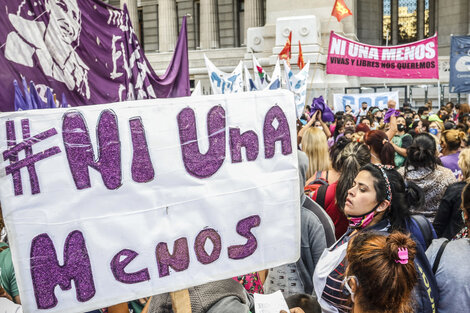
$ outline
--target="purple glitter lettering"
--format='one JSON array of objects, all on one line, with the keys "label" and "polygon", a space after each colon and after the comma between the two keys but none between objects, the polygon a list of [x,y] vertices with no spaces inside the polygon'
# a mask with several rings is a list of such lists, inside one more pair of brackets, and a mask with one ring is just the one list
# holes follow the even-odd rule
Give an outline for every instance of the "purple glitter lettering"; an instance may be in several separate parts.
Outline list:
[{"label": "purple glitter lettering", "polygon": [[69,165],[76,186],[79,190],[91,187],[89,172],[88,167],[92,167],[100,173],[105,186],[109,189],[116,189],[121,186],[121,162],[119,134],[116,114],[110,110],[104,110],[100,116],[97,128],[97,132],[99,152],[99,156],[96,162],[90,137],[84,118],[78,111],[73,111],[65,113],[63,120],[63,138]]},{"label": "purple glitter lettering", "polygon": [[133,156],[131,170],[133,180],[140,183],[148,182],[153,179],[155,174],[153,166],[150,157],[147,143],[145,135],[145,130],[143,126],[142,122],[140,118],[133,118],[129,120],[132,141],[133,147]]},{"label": "purple glitter lettering", "polygon": [[240,135],[240,128],[230,128],[229,132],[230,136],[230,144],[232,164],[233,163],[243,162],[242,161],[241,147],[245,147],[247,161],[253,161],[257,158],[259,151],[259,147],[258,138],[257,134],[253,131],[247,131]]},{"label": "purple glitter lettering", "polygon": [[[221,250],[221,239],[219,234],[213,229],[209,228],[201,231],[196,237],[194,247],[198,261],[203,264],[209,264],[215,261],[219,258]],[[210,255],[206,252],[205,248],[205,244],[207,239],[211,240],[213,247],[212,251]]]},{"label": "purple glitter lettering", "polygon": [[[122,250],[114,256],[111,262],[111,269],[116,280],[120,282],[128,284],[132,284],[150,280],[150,276],[147,268],[145,268],[136,272],[130,273],[126,273],[125,268],[130,262],[138,256],[138,253],[132,250],[126,249]],[[125,256],[125,258],[121,261],[121,256]]]},{"label": "purple glitter lettering", "polygon": [[[54,127],[30,138],[30,134],[29,119],[24,119],[21,121],[22,125],[23,141],[17,144],[16,143],[16,139],[14,121],[6,121],[7,143],[8,149],[3,152],[3,158],[10,161],[10,165],[6,166],[5,170],[7,175],[12,174],[15,195],[22,195],[23,193],[20,168],[26,167],[29,175],[32,194],[40,193],[39,179],[38,178],[35,167],[35,163],[39,161],[61,152],[59,147],[55,146],[39,153],[33,154],[32,146],[41,141],[58,134]],[[21,160],[18,159],[18,153],[23,150],[25,151],[25,158]]]},{"label": "purple glitter lettering", "polygon": [[[268,159],[273,157],[275,153],[275,143],[280,140],[281,141],[282,153],[283,155],[287,155],[292,153],[291,137],[290,135],[289,126],[286,116],[282,110],[279,106],[273,106],[267,113],[265,119],[263,133],[264,137],[265,153],[265,158]],[[272,124],[275,119],[278,121],[278,126],[276,130]]]},{"label": "purple glitter lettering", "polygon": [[48,235],[44,233],[37,236],[32,240],[30,260],[31,272],[32,279],[35,296],[38,309],[49,309],[55,307],[58,302],[54,292],[55,287],[59,285],[62,290],[71,290],[71,282],[73,279],[76,290],[76,296],[78,301],[83,302],[90,300],[95,294],[95,288],[90,261],[83,235],[80,231],[73,231],[66,238],[64,249],[64,265],[60,266],[57,257],[56,251],[52,241]]},{"label": "purple glitter lettering", "polygon": [[160,277],[168,276],[170,274],[169,269],[170,266],[177,272],[185,270],[189,267],[189,253],[187,239],[184,237],[175,240],[173,251],[173,255],[169,253],[167,243],[161,242],[157,245],[156,250],[156,256],[159,274],[159,278]]},{"label": "purple glitter lettering", "polygon": [[254,215],[249,217],[248,217],[239,221],[236,228],[237,233],[246,238],[247,238],[246,244],[242,245],[236,245],[228,247],[228,254],[230,259],[242,259],[247,257],[253,254],[257,247],[257,241],[255,237],[251,232],[251,229],[260,225],[260,215]]},{"label": "purple glitter lettering", "polygon": [[183,161],[187,172],[192,175],[199,178],[206,178],[211,176],[216,173],[223,163],[225,158],[225,142],[226,138],[225,129],[225,110],[220,106],[215,106],[209,112],[207,116],[207,123],[209,142],[209,148],[206,154],[201,154],[199,149],[194,111],[190,108],[185,108],[179,113],[177,117]]}]

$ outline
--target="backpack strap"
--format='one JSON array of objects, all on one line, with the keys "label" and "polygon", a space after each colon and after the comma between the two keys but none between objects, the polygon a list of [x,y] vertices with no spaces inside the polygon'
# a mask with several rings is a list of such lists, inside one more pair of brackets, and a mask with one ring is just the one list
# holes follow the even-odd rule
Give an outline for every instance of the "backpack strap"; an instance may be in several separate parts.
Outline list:
[{"label": "backpack strap", "polygon": [[431,228],[430,224],[426,218],[422,215],[416,214],[411,216],[411,218],[415,221],[419,228],[421,232],[425,242],[426,248],[429,247],[433,239],[432,229]]},{"label": "backpack strap", "polygon": [[318,204],[310,198],[306,197],[303,203],[303,206],[315,214],[320,221],[323,227],[325,234],[325,238],[327,243],[327,247],[331,246],[336,242],[335,233],[335,228],[333,223],[326,212],[326,211],[321,208]]},{"label": "backpack strap", "polygon": [[0,252],[1,252],[9,248],[9,246],[8,245],[0,247]]},{"label": "backpack strap", "polygon": [[436,274],[440,261],[441,258],[443,253],[446,246],[449,242],[449,241],[447,238],[441,245],[436,256],[432,269],[433,273]]},{"label": "backpack strap", "polygon": [[325,202],[326,194],[328,186],[329,185],[323,185],[318,188],[317,193],[316,202],[323,208],[325,208]]}]

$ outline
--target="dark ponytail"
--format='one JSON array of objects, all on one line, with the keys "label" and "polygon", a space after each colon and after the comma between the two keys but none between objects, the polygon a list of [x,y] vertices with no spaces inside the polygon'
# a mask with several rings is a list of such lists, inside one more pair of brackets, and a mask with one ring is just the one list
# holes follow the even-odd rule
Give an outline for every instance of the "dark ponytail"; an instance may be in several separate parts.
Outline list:
[{"label": "dark ponytail", "polygon": [[395,151],[392,145],[389,141],[386,133],[380,130],[372,130],[374,131],[367,132],[364,137],[364,141],[374,152],[378,153],[378,156],[380,159],[381,164],[386,165],[390,165],[394,166],[394,159]]},{"label": "dark ponytail", "polygon": [[424,168],[434,170],[439,162],[436,153],[437,150],[436,141],[433,136],[427,133],[420,133],[413,139],[413,143],[407,148],[407,157],[404,165],[405,169],[405,178],[410,166],[413,166],[415,169],[420,168]]},{"label": "dark ponytail", "polygon": [[336,162],[341,164],[340,176],[338,180],[335,197],[336,205],[343,211],[348,191],[352,186],[353,182],[361,167],[362,166],[370,162],[371,155],[369,149],[363,144],[355,142],[351,142],[345,147],[337,157]]}]

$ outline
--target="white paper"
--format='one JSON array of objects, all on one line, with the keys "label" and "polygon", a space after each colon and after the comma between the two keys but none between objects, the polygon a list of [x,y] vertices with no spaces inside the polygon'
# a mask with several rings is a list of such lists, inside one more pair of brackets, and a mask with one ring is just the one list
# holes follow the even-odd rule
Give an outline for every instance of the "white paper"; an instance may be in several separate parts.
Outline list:
[{"label": "white paper", "polygon": [[283,311],[287,313],[290,312],[286,302],[281,291],[276,292],[271,294],[254,294],[255,308],[255,313],[279,313]]}]

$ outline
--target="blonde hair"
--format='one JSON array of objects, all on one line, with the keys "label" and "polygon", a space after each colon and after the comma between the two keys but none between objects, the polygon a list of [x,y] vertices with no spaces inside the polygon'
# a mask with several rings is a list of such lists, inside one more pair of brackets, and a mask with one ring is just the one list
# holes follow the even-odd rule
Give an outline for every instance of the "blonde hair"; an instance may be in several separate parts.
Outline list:
[{"label": "blonde hair", "polygon": [[444,141],[445,144],[450,151],[456,150],[460,148],[462,141],[464,141],[466,137],[466,134],[462,131],[455,129],[450,129],[452,130],[447,130],[441,133],[441,141]]},{"label": "blonde hair", "polygon": [[439,130],[439,131],[443,132],[445,129],[444,124],[442,122],[435,120],[434,121],[430,121],[430,122],[429,126],[430,125],[433,123],[435,123]]},{"label": "blonde hair", "polygon": [[330,164],[328,149],[327,138],[322,129],[310,127],[304,134],[301,141],[302,151],[305,152],[309,160],[309,164],[307,174],[308,178],[312,177],[317,171],[322,171],[329,170]]},{"label": "blonde hair", "polygon": [[459,157],[458,161],[458,165],[460,168],[464,179],[468,184],[470,181],[470,148],[466,148],[461,151]]}]

